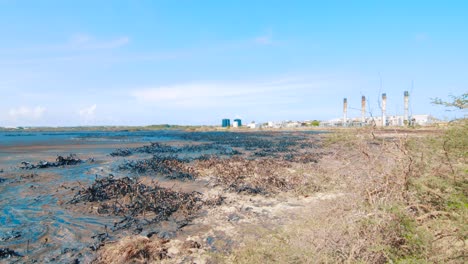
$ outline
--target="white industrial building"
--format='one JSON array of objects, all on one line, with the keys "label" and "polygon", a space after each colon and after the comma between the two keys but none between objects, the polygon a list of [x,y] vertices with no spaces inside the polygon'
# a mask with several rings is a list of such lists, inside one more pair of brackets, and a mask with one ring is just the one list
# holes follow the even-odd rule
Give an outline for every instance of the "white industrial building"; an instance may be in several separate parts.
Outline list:
[{"label": "white industrial building", "polygon": [[348,118],[348,102],[347,98],[343,98],[343,118],[339,119],[335,119],[319,123],[323,127],[344,126],[342,127],[351,126],[366,126],[370,125],[381,126],[395,126],[418,125],[424,126],[432,124],[439,120],[429,115],[409,115],[409,91],[404,91],[404,115],[388,115],[386,110],[387,108],[387,97],[386,93],[382,93],[381,108],[381,115],[372,117],[366,117],[366,100],[365,96],[362,96],[361,103],[361,116],[358,118]]},{"label": "white industrial building", "polygon": [[[347,119],[346,123],[347,124],[343,123],[343,119],[334,119],[326,121],[321,122],[320,125],[322,127],[340,127],[347,126],[351,127],[370,126],[374,125],[379,127],[382,126],[382,116],[377,117],[365,117],[364,122],[362,122],[362,118],[353,118]],[[409,117],[410,123],[409,125],[415,125],[424,126],[433,124],[440,121],[434,117],[430,115],[424,114],[426,115],[413,115]],[[401,115],[390,115],[385,118],[386,126],[405,126],[405,117]]]},{"label": "white industrial building", "polygon": [[259,128],[260,128],[260,124],[254,123],[256,122],[252,122],[246,125],[246,126],[252,129]]}]

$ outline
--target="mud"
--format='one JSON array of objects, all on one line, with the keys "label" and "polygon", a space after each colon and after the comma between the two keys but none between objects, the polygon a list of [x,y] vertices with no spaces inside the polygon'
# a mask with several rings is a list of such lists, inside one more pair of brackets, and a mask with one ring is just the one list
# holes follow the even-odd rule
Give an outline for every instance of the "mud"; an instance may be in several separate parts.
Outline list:
[{"label": "mud", "polygon": [[[108,245],[137,234],[149,238],[142,243],[158,245],[157,239],[170,239],[163,247],[166,256],[175,257],[175,247],[183,251],[200,252],[207,250],[223,250],[234,243],[225,231],[215,230],[201,221],[211,215],[219,208],[225,208],[227,204],[289,191],[302,183],[298,179],[282,177],[301,164],[314,163],[321,156],[317,150],[320,140],[313,134],[301,132],[265,132],[253,133],[158,131],[133,133],[44,133],[37,135],[33,133],[5,136],[0,135],[0,139],[13,139],[0,142],[0,166],[2,170],[0,181],[0,204],[2,208],[0,219],[0,240],[5,250],[12,250],[22,257],[8,253],[7,262],[22,263],[91,262],[97,257],[96,252]],[[240,224],[256,215],[255,210],[245,209],[245,213],[233,212],[223,216],[227,223]],[[205,234],[203,239],[192,238],[201,233]],[[23,168],[17,165],[24,161]],[[77,156],[66,156],[74,152]]]},{"label": "mud", "polygon": [[183,225],[194,213],[200,209],[203,204],[200,193],[194,191],[190,193],[175,191],[169,188],[164,188],[155,183],[150,186],[146,185],[128,177],[115,179],[112,175],[104,178],[98,179],[90,186],[79,190],[73,199],[68,202],[72,204],[92,202],[97,206],[97,213],[101,215],[114,215],[124,217],[121,221],[114,223],[113,230],[128,229],[132,228],[136,234],[143,230],[143,226],[168,220],[174,213],[179,212],[184,218],[178,220],[178,225]]}]

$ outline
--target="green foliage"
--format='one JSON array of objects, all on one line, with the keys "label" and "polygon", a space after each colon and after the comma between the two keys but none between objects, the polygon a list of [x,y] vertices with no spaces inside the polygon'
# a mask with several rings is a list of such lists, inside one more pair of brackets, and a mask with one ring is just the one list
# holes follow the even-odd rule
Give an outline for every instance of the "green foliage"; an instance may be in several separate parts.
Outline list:
[{"label": "green foliage", "polygon": [[466,158],[468,153],[468,120],[465,119],[451,125],[447,131],[444,136],[444,144],[443,148],[456,158]]},{"label": "green foliage", "polygon": [[409,145],[409,153],[413,158],[415,172],[410,180],[410,185],[408,203],[417,205],[417,209],[413,218],[417,220],[417,230],[423,230],[434,238],[425,242],[426,247],[433,250],[424,255],[432,261],[443,263],[450,259],[458,259],[464,255],[462,246],[454,247],[454,245],[462,245],[466,239],[467,230],[466,223],[468,219],[468,187],[467,168],[468,131],[467,120],[463,120],[451,124],[443,134],[430,137],[425,137],[412,139]]},{"label": "green foliage", "polygon": [[316,120],[314,120],[311,122],[311,126],[315,126],[318,127],[320,125],[320,121]]},{"label": "green foliage", "polygon": [[457,96],[450,95],[451,100],[450,101],[446,101],[439,98],[432,98],[432,103],[438,105],[442,105],[449,108],[464,109],[468,108],[468,93],[464,93],[463,95]]}]

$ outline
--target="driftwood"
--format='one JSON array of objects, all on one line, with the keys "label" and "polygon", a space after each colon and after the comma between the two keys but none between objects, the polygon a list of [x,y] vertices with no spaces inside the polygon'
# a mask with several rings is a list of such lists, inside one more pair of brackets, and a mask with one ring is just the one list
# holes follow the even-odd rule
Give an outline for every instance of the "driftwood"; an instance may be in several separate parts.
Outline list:
[{"label": "driftwood", "polygon": [[82,163],[83,162],[85,162],[79,158],[74,154],[70,154],[70,155],[66,157],[60,156],[57,157],[55,162],[41,161],[40,160],[37,164],[33,164],[25,161],[21,162],[21,164],[20,168],[23,169],[39,169],[53,167],[59,167],[69,165],[74,165]]}]

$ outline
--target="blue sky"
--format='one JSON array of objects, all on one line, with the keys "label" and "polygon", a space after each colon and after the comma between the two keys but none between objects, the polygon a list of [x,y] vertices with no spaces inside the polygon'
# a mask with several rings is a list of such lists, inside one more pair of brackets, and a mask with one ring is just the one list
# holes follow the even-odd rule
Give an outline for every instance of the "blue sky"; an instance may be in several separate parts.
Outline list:
[{"label": "blue sky", "polygon": [[[462,117],[464,112],[447,112],[443,107],[430,105],[430,98],[461,94],[468,91],[468,1],[276,1],[272,0],[204,1],[31,1],[0,0],[0,126],[33,126],[112,125],[185,124],[219,124],[222,118],[242,118],[244,122],[278,120],[332,119],[341,116],[343,98],[347,96],[350,108],[359,108],[361,95],[368,97],[370,114],[379,115],[378,96],[386,91],[388,99],[387,107],[390,114],[403,114],[403,91],[410,91],[411,113],[416,114],[431,114],[440,118]],[[359,110],[350,109],[348,116],[360,116]]]}]

